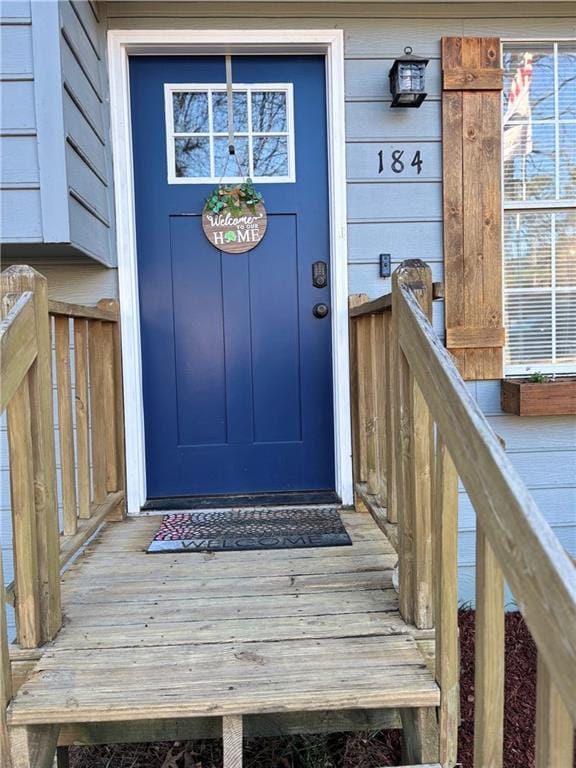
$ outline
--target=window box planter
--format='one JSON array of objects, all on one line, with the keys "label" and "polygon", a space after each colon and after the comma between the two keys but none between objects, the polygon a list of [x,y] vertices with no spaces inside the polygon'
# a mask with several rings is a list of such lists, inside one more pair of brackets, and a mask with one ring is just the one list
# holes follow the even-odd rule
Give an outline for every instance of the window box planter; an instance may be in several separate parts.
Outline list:
[{"label": "window box planter", "polygon": [[504,412],[522,416],[547,416],[576,414],[576,378],[557,378],[541,382],[533,382],[526,379],[503,379],[501,383],[501,407]]}]

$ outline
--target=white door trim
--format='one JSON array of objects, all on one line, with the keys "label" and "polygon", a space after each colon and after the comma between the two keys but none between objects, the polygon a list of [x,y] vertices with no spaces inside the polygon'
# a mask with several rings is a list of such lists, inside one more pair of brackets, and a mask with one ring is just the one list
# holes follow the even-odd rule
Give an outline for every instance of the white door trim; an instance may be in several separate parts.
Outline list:
[{"label": "white door trim", "polygon": [[326,57],[329,172],[331,277],[336,490],[346,505],[353,504],[348,343],[348,291],[347,268],[345,133],[344,118],[344,51],[342,30],[110,30],[108,34],[108,51],[111,115],[111,132],[114,169],[116,227],[122,343],[126,437],[127,505],[129,514],[138,514],[146,499],[146,479],[139,308],[138,293],[129,74],[128,57],[134,55],[248,53],[275,54],[282,53],[324,53]]}]

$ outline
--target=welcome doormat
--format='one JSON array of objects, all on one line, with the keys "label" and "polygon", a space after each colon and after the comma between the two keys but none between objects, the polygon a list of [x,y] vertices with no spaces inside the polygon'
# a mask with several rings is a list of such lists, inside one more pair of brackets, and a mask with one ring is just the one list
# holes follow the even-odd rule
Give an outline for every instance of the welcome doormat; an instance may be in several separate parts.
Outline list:
[{"label": "welcome doormat", "polygon": [[204,552],[348,546],[352,543],[336,509],[328,507],[298,508],[235,509],[222,512],[194,512],[165,515],[159,529],[148,549],[148,553],[173,552]]}]

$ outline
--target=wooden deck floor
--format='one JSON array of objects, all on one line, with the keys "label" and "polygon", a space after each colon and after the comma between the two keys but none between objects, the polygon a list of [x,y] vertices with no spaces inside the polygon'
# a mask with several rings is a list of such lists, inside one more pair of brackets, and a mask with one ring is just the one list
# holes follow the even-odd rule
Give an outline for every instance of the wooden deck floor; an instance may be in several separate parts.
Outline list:
[{"label": "wooden deck floor", "polygon": [[11,704],[9,716],[12,724],[101,722],[143,719],[366,708],[436,706],[439,702],[438,689],[420,651],[399,614],[397,595],[390,580],[397,557],[388,541],[367,513],[345,512],[342,517],[353,541],[353,547],[208,554],[195,553],[148,555],[144,552],[159,523],[159,517],[137,518],[107,526],[63,576],[65,624]]}]

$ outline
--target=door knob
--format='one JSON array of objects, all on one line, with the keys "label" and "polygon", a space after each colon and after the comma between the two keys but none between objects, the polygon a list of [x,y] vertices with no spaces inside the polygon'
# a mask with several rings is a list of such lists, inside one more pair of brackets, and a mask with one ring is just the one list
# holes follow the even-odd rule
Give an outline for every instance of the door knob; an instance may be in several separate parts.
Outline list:
[{"label": "door knob", "polygon": [[313,308],[313,315],[317,318],[321,319],[327,316],[329,312],[328,306],[324,303],[317,303]]}]

